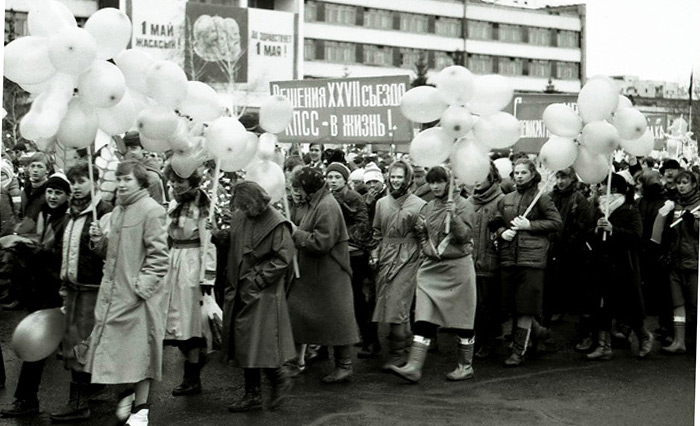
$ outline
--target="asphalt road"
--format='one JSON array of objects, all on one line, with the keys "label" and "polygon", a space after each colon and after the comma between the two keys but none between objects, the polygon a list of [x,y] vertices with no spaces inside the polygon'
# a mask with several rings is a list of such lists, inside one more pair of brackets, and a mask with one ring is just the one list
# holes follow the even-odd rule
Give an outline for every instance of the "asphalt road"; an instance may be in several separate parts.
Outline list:
[{"label": "asphalt road", "polygon": [[[319,379],[332,368],[329,360],[314,364],[297,380],[288,401],[279,410],[239,414],[230,414],[225,407],[243,392],[241,371],[215,362],[208,364],[202,374],[204,392],[197,396],[174,398],[169,393],[181,380],[183,362],[177,349],[166,348],[163,381],[155,384],[152,391],[150,425],[269,425],[273,426],[314,425],[362,426],[369,425],[504,425],[633,425],[693,425],[695,396],[695,357],[691,354],[672,356],[658,354],[658,342],[650,359],[638,361],[630,350],[616,349],[613,360],[606,362],[588,362],[570,348],[574,333],[571,318],[564,322],[553,327],[554,336],[545,355],[529,360],[521,368],[507,369],[502,366],[503,355],[493,359],[475,361],[476,378],[463,382],[447,382],[444,375],[455,366],[456,344],[452,335],[440,333],[440,351],[428,355],[423,378],[419,384],[409,384],[379,371],[383,359],[355,360],[355,375],[349,384],[323,385]],[[48,413],[60,407],[67,399],[69,376],[62,363],[52,356],[47,363],[39,395],[42,412],[39,416],[20,419],[0,419],[0,425],[51,425]],[[0,404],[11,403],[20,363],[9,347],[11,333],[18,321],[25,315],[21,312],[0,312],[0,338],[8,376],[6,388],[0,391]],[[92,418],[82,424],[110,426],[113,420],[114,394],[107,392],[92,402]]]}]

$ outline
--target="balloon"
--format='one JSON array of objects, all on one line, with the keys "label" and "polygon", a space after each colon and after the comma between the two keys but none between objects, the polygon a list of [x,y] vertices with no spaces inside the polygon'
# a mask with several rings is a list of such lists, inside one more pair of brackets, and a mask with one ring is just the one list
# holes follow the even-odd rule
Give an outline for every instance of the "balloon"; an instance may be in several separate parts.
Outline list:
[{"label": "balloon", "polygon": [[48,51],[50,61],[57,70],[70,74],[80,74],[88,69],[97,56],[97,45],[92,35],[83,29],[79,28],[67,28],[50,38]]},{"label": "balloon", "polygon": [[460,139],[456,144],[453,152],[450,158],[450,163],[455,175],[463,183],[467,185],[474,185],[484,181],[490,172],[490,160],[488,156],[479,145],[466,139]]},{"label": "balloon", "polygon": [[622,109],[618,109],[613,118],[613,122],[612,123],[618,131],[620,138],[628,140],[635,140],[641,138],[647,130],[647,121],[645,115],[635,108],[624,108]]},{"label": "balloon", "polygon": [[123,12],[114,8],[104,8],[98,10],[89,17],[84,26],[85,30],[93,36],[97,44],[97,57],[100,59],[111,59],[127,47],[131,39],[132,33],[131,22],[128,16]]},{"label": "balloon", "polygon": [[178,125],[175,131],[167,140],[171,148],[177,153],[183,155],[187,155],[193,151],[194,147],[194,143],[193,139],[190,135],[187,123],[187,119],[183,118],[178,118]]},{"label": "balloon", "polygon": [[18,83],[21,88],[32,95],[37,95],[42,92],[46,90],[49,86],[51,80],[49,79],[36,84],[20,84]]},{"label": "balloon", "polygon": [[513,170],[513,165],[511,161],[507,158],[499,158],[493,161],[502,179],[509,178]]},{"label": "balloon", "polygon": [[157,105],[144,108],[139,114],[136,121],[136,126],[139,133],[149,139],[164,140],[171,136],[176,131],[178,124],[178,118],[174,111],[164,106]]},{"label": "balloon", "polygon": [[18,324],[13,333],[11,342],[11,346],[13,350],[22,361],[27,362],[35,362],[46,358],[54,352],[63,339],[66,330],[65,315],[61,312],[59,308],[53,308],[36,311],[27,316]]},{"label": "balloon", "polygon": [[554,171],[559,171],[571,166],[577,158],[578,152],[577,146],[573,139],[554,135],[549,138],[542,147],[539,155],[545,168]]},{"label": "balloon", "polygon": [[124,77],[118,67],[111,63],[106,61],[99,60],[94,62],[88,70],[81,74],[78,84],[78,88],[81,98],[95,107],[102,108],[109,108],[114,106],[120,102],[126,90],[126,85]]},{"label": "balloon", "polygon": [[220,117],[212,122],[208,128],[204,132],[204,136],[207,140],[207,145],[212,154],[218,159],[234,157],[245,148],[248,136],[245,127],[237,119],[230,117]]},{"label": "balloon", "polygon": [[277,164],[269,160],[261,160],[248,165],[246,172],[246,179],[258,183],[270,196],[273,202],[279,200],[286,195],[285,175],[282,168]]},{"label": "balloon", "polygon": [[99,124],[97,113],[93,107],[84,102],[79,98],[74,98],[68,105],[68,109],[62,121],[57,133],[57,140],[65,146],[78,149],[87,147],[94,142],[97,132]]},{"label": "balloon", "polygon": [[584,123],[589,123],[594,121],[605,120],[616,110],[619,100],[619,91],[614,84],[603,78],[597,78],[595,79],[590,79],[583,87],[579,93],[577,102],[580,115]]},{"label": "balloon", "polygon": [[433,127],[422,131],[415,136],[410,145],[410,156],[413,162],[420,166],[426,167],[430,167],[438,165],[446,161],[452,152],[454,142],[454,138],[446,133],[441,127]]},{"label": "balloon", "polygon": [[58,1],[49,0],[51,1],[38,1],[32,2],[27,17],[27,25],[29,32],[32,36],[50,36],[57,33],[66,28],[73,27],[77,27],[77,22],[70,9],[64,4]]},{"label": "balloon", "polygon": [[39,131],[37,127],[38,113],[34,112],[30,110],[30,111],[25,114],[20,121],[19,126],[19,130],[20,134],[24,139],[31,140],[36,140],[40,138]]},{"label": "balloon", "polygon": [[622,139],[619,141],[622,148],[623,149],[630,154],[639,157],[648,155],[653,150],[655,141],[652,132],[648,129],[646,129],[645,133],[639,138],[635,140],[630,140]]},{"label": "balloon", "polygon": [[100,129],[109,135],[116,135],[124,133],[130,130],[134,124],[139,112],[128,90],[119,102],[115,105],[109,108],[96,108]]},{"label": "balloon", "polygon": [[569,106],[562,103],[556,103],[548,106],[544,111],[542,117],[545,125],[552,134],[563,137],[572,138],[577,136],[581,131],[583,127],[583,123],[578,113]]},{"label": "balloon", "polygon": [[483,116],[476,121],[473,130],[474,135],[479,142],[484,145],[494,149],[501,149],[509,147],[515,144],[520,139],[520,127],[518,119],[511,114],[503,112],[497,112],[493,114]]},{"label": "balloon", "polygon": [[469,101],[469,109],[476,114],[482,115],[494,113],[503,110],[511,101],[514,94],[514,88],[510,79],[499,75],[484,75],[476,77],[474,95]]},{"label": "balloon", "polygon": [[427,123],[438,120],[448,106],[442,99],[437,88],[430,86],[419,86],[406,91],[400,100],[400,110],[405,117],[412,121],[420,123]]},{"label": "balloon", "polygon": [[633,106],[631,100],[626,96],[620,94],[618,97],[619,101],[618,102],[617,112],[618,111],[624,108],[632,108]]},{"label": "balloon", "polygon": [[174,153],[170,160],[170,165],[174,172],[181,178],[185,179],[191,176],[197,169],[202,163],[202,159],[195,156],[185,154],[181,153]]},{"label": "balloon", "polygon": [[272,160],[275,155],[275,150],[278,139],[273,133],[265,133],[261,135],[260,134],[257,152],[258,157],[262,160]]},{"label": "balloon", "polygon": [[155,61],[150,54],[141,50],[133,49],[129,49],[123,51],[116,56],[114,60],[118,68],[122,71],[128,87],[143,94],[147,93],[146,77],[150,68]]},{"label": "balloon", "polygon": [[611,124],[606,121],[595,121],[587,124],[584,127],[581,134],[581,145],[593,152],[604,155],[611,154],[617,147],[619,139],[619,135],[617,129]]},{"label": "balloon", "polygon": [[436,79],[436,86],[443,101],[450,105],[466,105],[473,95],[475,91],[475,76],[466,68],[458,65],[454,65],[445,68],[439,73]]},{"label": "balloon", "polygon": [[463,106],[453,105],[445,110],[441,116],[440,125],[445,133],[455,139],[459,138],[465,135],[471,130],[475,123],[475,119],[467,108]]},{"label": "balloon", "polygon": [[284,131],[291,122],[293,115],[293,107],[291,103],[286,97],[279,95],[273,95],[264,100],[259,111],[259,119],[260,127],[267,132],[272,133],[279,133]]},{"label": "balloon", "polygon": [[579,146],[577,157],[573,165],[575,171],[581,180],[582,181],[587,184],[594,184],[602,182],[607,177],[609,168],[609,161],[607,156],[590,151],[583,146]]},{"label": "balloon", "polygon": [[22,84],[39,84],[49,79],[56,73],[56,69],[49,59],[48,55],[49,47],[49,43],[48,38],[31,36],[17,38],[4,46],[4,76],[15,83]]},{"label": "balloon", "polygon": [[146,95],[152,98],[161,105],[177,108],[187,95],[188,82],[185,73],[179,66],[172,62],[165,60],[160,60],[152,64],[147,73],[146,78]]},{"label": "balloon", "polygon": [[222,116],[224,109],[215,90],[207,84],[197,81],[187,81],[187,95],[184,101],[179,105],[178,109],[181,114],[191,117],[193,120],[205,122],[214,120]]},{"label": "balloon", "polygon": [[167,139],[159,139],[149,138],[141,134],[139,136],[141,144],[146,151],[158,153],[168,151],[171,147]]},{"label": "balloon", "polygon": [[221,169],[227,172],[233,172],[244,168],[253,160],[256,155],[259,143],[257,135],[251,132],[246,132],[246,140],[244,149],[238,153],[234,158],[225,158],[221,160]]}]

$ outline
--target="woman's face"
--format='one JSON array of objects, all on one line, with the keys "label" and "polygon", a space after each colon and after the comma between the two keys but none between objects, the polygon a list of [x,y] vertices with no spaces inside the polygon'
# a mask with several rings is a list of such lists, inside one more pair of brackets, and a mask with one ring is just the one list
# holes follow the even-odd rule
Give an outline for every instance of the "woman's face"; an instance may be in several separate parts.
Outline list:
[{"label": "woman's face", "polygon": [[46,200],[49,207],[53,209],[58,207],[62,205],[67,202],[68,198],[68,194],[60,189],[54,188],[47,188],[45,194]]},{"label": "woman's face", "polygon": [[329,171],[326,176],[326,181],[331,191],[337,191],[341,189],[345,186],[345,180],[342,174],[336,171]]},{"label": "woman's face", "polygon": [[128,173],[130,174],[116,176],[117,184],[117,195],[122,196],[126,196],[130,195],[134,193],[140,189],[140,185],[138,181],[132,172]]},{"label": "woman's face", "polygon": [[406,175],[405,170],[401,167],[394,167],[390,172],[389,179],[392,190],[396,190],[402,187],[402,186],[406,181]]},{"label": "woman's face", "polygon": [[293,185],[291,187],[291,192],[293,199],[294,202],[298,204],[303,202],[307,199],[307,194],[301,186]]},{"label": "woman's face", "polygon": [[181,179],[177,177],[173,177],[170,181],[170,183],[173,189],[176,194],[180,194],[185,192],[189,190],[191,186],[188,179]]},{"label": "woman's face", "polygon": [[528,182],[532,179],[533,175],[529,168],[526,164],[519,164],[514,167],[513,175],[515,183],[520,185],[524,184]]},{"label": "woman's face", "polygon": [[435,197],[439,198],[443,197],[447,189],[448,182],[444,181],[440,181],[438,182],[433,182],[429,183],[429,186],[431,190]]},{"label": "woman's face", "polygon": [[91,184],[90,180],[85,176],[80,176],[75,179],[71,181],[71,185],[72,197],[75,199],[82,199],[86,197],[90,196],[90,192]]},{"label": "woman's face", "polygon": [[474,184],[474,189],[477,190],[481,190],[487,188],[491,185],[491,181],[487,175],[487,178],[480,182],[475,185]]},{"label": "woman's face", "polygon": [[680,195],[684,195],[688,194],[694,190],[696,186],[688,177],[682,177],[676,185],[677,185],[677,189]]}]

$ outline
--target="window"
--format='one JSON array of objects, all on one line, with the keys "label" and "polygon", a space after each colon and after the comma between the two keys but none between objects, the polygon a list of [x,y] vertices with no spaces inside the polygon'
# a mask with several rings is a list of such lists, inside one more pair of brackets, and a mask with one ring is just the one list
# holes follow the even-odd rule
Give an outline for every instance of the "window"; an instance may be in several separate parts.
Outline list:
[{"label": "window", "polygon": [[403,31],[423,33],[427,33],[428,29],[428,16],[408,13],[400,13],[400,30]]},{"label": "window", "polygon": [[454,61],[452,55],[446,52],[438,51],[435,54],[435,70],[441,70],[446,67],[454,65]]},{"label": "window", "polygon": [[435,23],[435,34],[448,37],[461,37],[461,24],[459,19],[453,18],[438,18]]},{"label": "window", "polygon": [[348,6],[326,3],[325,6],[325,22],[330,23],[346,25],[356,25],[356,10],[354,6]]},{"label": "window", "polygon": [[578,63],[568,62],[557,62],[556,67],[556,71],[557,73],[556,78],[561,79],[570,80],[579,78],[579,67]]},{"label": "window", "polygon": [[579,36],[577,32],[571,31],[566,31],[560,30],[557,34],[557,46],[567,48],[579,48]]},{"label": "window", "polygon": [[489,74],[493,73],[493,57],[485,55],[468,55],[468,64],[467,68],[473,72],[479,74]]},{"label": "window", "polygon": [[523,66],[522,59],[518,58],[500,57],[498,60],[498,73],[504,75],[523,75]]},{"label": "window", "polygon": [[372,45],[363,45],[363,63],[367,65],[388,66],[393,66],[393,52],[391,48],[382,46]]},{"label": "window", "polygon": [[499,41],[514,43],[518,43],[522,42],[522,36],[521,27],[517,25],[499,24],[498,33]]},{"label": "window", "polygon": [[304,18],[305,22],[313,22],[317,20],[318,6],[317,1],[307,1],[304,5]]},{"label": "window", "polygon": [[6,11],[5,16],[5,24],[4,28],[5,44],[17,38],[29,35],[27,23],[27,18],[28,14],[24,12],[17,12],[10,10],[12,11]]},{"label": "window", "polygon": [[393,29],[393,12],[388,10],[374,9],[366,9],[364,13],[363,20],[363,25],[368,28],[385,29],[389,30]]},{"label": "window", "polygon": [[529,75],[533,77],[547,78],[551,77],[551,65],[549,61],[545,60],[531,60],[528,67]]},{"label": "window", "polygon": [[538,45],[543,46],[551,46],[551,30],[543,28],[530,27],[528,30],[528,39],[530,44]]},{"label": "window", "polygon": [[316,58],[316,45],[315,40],[311,39],[305,39],[304,42],[304,60],[315,60]]},{"label": "window", "polygon": [[342,63],[352,63],[356,62],[355,57],[355,47],[353,43],[348,43],[329,41],[325,41],[324,46],[324,59],[329,62]]},{"label": "window", "polygon": [[492,28],[490,23],[482,21],[468,21],[468,36],[470,39],[485,40],[490,40],[492,35]]},{"label": "window", "polygon": [[416,49],[406,48],[400,48],[401,60],[401,67],[403,68],[414,69],[416,65],[420,58],[423,54],[420,50]]}]

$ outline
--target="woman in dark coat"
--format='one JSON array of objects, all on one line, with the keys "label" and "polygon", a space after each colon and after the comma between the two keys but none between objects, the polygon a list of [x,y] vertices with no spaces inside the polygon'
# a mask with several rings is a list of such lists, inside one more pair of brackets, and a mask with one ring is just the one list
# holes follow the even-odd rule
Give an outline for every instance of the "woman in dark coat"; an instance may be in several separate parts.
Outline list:
[{"label": "woman in dark coat", "polygon": [[225,357],[244,370],[245,390],[244,396],[229,406],[231,413],[262,409],[261,390],[261,370],[267,374],[273,386],[270,408],[274,409],[280,405],[292,383],[280,366],[295,355],[292,333],[285,295],[285,280],[288,268],[292,261],[294,250],[291,235],[291,224],[277,211],[270,206],[270,197],[259,184],[244,180],[235,186],[232,202],[236,210],[232,213],[227,268],[227,283],[224,306],[223,350]]},{"label": "woman in dark coat", "polygon": [[352,376],[352,344],[359,341],[354,312],[350,262],[347,231],[340,206],[330,193],[319,170],[309,167],[304,167],[292,176],[292,190],[296,197],[308,201],[298,213],[303,216],[293,234],[294,243],[298,251],[298,257],[301,276],[293,282],[288,295],[289,309],[295,344],[317,344],[325,346],[334,346],[335,369],[322,379],[324,383],[336,383],[346,381]]}]

